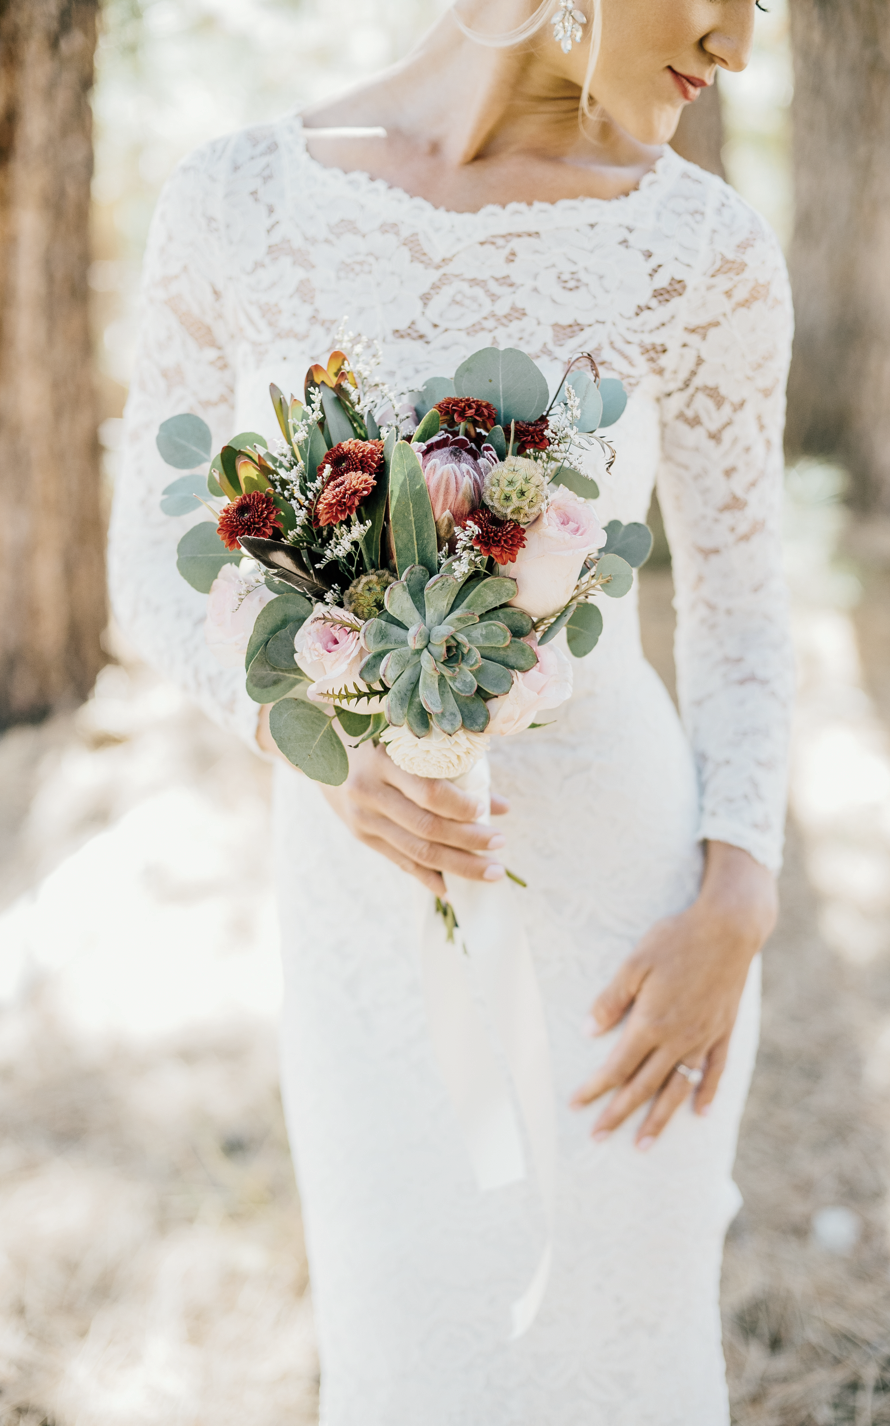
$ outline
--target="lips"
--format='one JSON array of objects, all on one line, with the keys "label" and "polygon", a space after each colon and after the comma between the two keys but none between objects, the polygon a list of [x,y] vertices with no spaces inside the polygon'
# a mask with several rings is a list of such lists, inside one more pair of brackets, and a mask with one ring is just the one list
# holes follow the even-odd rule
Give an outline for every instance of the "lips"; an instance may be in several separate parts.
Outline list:
[{"label": "lips", "polygon": [[669,70],[682,97],[685,102],[693,102],[698,96],[699,91],[708,86],[708,81],[693,75],[683,74],[668,66]]}]

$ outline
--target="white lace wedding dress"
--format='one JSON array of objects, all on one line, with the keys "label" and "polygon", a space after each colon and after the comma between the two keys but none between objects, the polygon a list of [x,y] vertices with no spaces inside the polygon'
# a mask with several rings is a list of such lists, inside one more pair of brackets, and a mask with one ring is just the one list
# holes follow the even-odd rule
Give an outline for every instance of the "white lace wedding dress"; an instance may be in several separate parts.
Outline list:
[{"label": "white lace wedding dress", "polygon": [[479,1194],[431,1052],[422,1005],[415,927],[419,887],[349,835],[312,783],[277,767],[275,825],[286,977],[282,1082],[304,1210],[322,1361],[322,1421],[328,1426],[722,1426],[728,1419],[717,1305],[723,1233],[739,1202],[730,1169],[757,1038],[757,966],[748,985],[721,1088],[709,1119],[681,1110],[648,1156],[633,1149],[631,1123],[601,1146],[590,1141],[591,1113],[570,1113],[566,1100],[613,1041],[591,1043],[581,1025],[592,1000],[649,925],[695,898],[703,837],[725,840],[775,868],[781,855],[790,665],[779,543],[783,393],[791,324],[785,269],[774,238],[732,190],[668,151],[630,196],[445,212],[361,174],[326,169],[307,154],[294,117],[209,144],[181,165],[163,193],[148,248],[144,329],[127,414],[126,462],[116,495],[111,544],[111,584],[119,622],[148,659],[191,693],[211,715],[251,741],[257,716],[238,672],[218,668],[203,644],[205,601],[177,576],[174,547],[193,517],[171,519],[158,512],[159,491],[173,477],[154,448],[159,421],[182,410],[204,416],[218,445],[240,428],[274,431],[267,381],[299,392],[308,363],[326,359],[340,321],[382,342],[389,375],[418,384],[488,343],[525,349],[555,382],[570,356],[586,348],[632,392],[626,413],[611,432],[620,455],[598,505],[601,519],[644,520],[656,478],[676,576],[681,725],[666,691],[641,654],[635,597],[604,603],[605,631],[596,652],[575,666],[575,695],[552,726],[506,740],[491,753],[495,783],[513,802],[506,824],[510,863],[529,880],[522,904],[549,1022],[558,1105],[559,1161],[553,1274],[539,1317],[523,1339],[509,1341],[509,1306],[528,1284],[545,1233],[535,1181]]}]

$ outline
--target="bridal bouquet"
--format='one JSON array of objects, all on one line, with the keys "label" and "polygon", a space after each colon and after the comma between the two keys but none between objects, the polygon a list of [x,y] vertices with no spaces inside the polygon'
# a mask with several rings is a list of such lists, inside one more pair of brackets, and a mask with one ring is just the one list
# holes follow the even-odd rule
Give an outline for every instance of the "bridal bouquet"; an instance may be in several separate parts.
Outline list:
[{"label": "bridal bouquet", "polygon": [[382,741],[398,766],[420,776],[458,778],[484,756],[490,736],[518,734],[572,694],[572,664],[556,637],[564,628],[568,653],[581,658],[594,649],[604,622],[595,598],[624,596],[652,544],[646,526],[612,521],[603,530],[595,514],[596,476],[609,470],[615,453],[598,433],[619,418],[627,399],[619,381],[601,378],[592,357],[572,362],[552,400],[540,368],[521,350],[487,348],[470,355],[450,378],[430,378],[420,389],[397,396],[376,377],[379,361],[360,343],[308,371],[302,401],[269,388],[282,439],[271,445],[255,431],[234,436],[211,460],[210,430],[197,415],[176,415],[162,423],[156,440],[162,457],[185,474],[165,489],[161,508],[174,517],[204,504],[213,520],[192,526],[178,544],[178,571],[208,598],[206,641],[221,662],[245,666],[247,691],[258,704],[271,704],[270,733],[286,758],[314,780],[338,786],[348,775],[347,752],[334,724],[350,739]]}]

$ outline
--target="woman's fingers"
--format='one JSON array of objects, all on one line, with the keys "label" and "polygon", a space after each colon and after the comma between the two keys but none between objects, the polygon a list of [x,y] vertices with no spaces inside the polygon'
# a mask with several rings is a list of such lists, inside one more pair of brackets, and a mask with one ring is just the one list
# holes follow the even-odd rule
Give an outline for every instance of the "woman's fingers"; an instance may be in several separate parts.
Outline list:
[{"label": "woman's fingers", "polygon": [[425,840],[386,817],[366,810],[357,821],[360,838],[366,842],[378,839],[387,843],[413,863],[441,872],[457,875],[466,879],[489,882],[502,879],[505,874],[504,869],[497,861],[449,846]]},{"label": "woman's fingers", "polygon": [[695,1102],[695,1112],[700,1115],[706,1114],[715,1095],[727,1060],[729,1045],[729,1036],[720,1039],[712,1048],[704,1066],[704,1078],[697,1092]]},{"label": "woman's fingers", "polygon": [[382,839],[370,837],[365,840],[365,844],[392,862],[405,872],[415,877],[436,896],[444,899],[447,898],[447,891],[441,874],[414,862],[392,845]]},{"label": "woman's fingers", "polygon": [[388,784],[381,784],[370,809],[377,814],[388,818],[426,843],[455,847],[465,851],[479,851],[496,850],[504,845],[505,838],[486,824],[476,822],[462,823],[440,816],[419,806],[407,798],[397,789]]},{"label": "woman's fingers", "polygon": [[509,812],[510,808],[509,800],[498,793],[492,792],[490,796],[490,807],[491,815],[497,816],[504,815]]},{"label": "woman's fingers", "polygon": [[592,1136],[598,1139],[611,1133],[627,1118],[657,1093],[672,1071],[672,1060],[663,1047],[654,1051],[631,1077],[621,1085],[596,1120],[591,1131]]},{"label": "woman's fingers", "polygon": [[471,823],[486,815],[489,809],[487,801],[476,794],[470,794],[459,789],[447,780],[422,778],[405,772],[384,754],[385,767],[381,768],[383,781],[398,789],[408,800],[437,816],[461,823]]},{"label": "woman's fingers", "polygon": [[571,1108],[579,1109],[589,1104],[610,1090],[616,1089],[630,1081],[655,1048],[656,1042],[652,1034],[641,1025],[634,1025],[632,1019],[607,1058],[584,1085],[577,1090],[570,1101]]},{"label": "woman's fingers", "polygon": [[619,968],[611,983],[598,996],[592,1007],[589,1029],[592,1034],[602,1034],[616,1025],[625,1014],[636,997],[645,978],[646,966],[631,956]]},{"label": "woman's fingers", "polygon": [[[676,1111],[684,1102],[692,1091],[692,1087],[687,1079],[674,1066],[664,1083],[663,1087],[654,1100],[647,1116],[637,1132],[636,1139],[637,1147],[645,1151],[650,1148]],[[698,1068],[703,1056],[690,1054],[681,1062],[691,1069]]]}]

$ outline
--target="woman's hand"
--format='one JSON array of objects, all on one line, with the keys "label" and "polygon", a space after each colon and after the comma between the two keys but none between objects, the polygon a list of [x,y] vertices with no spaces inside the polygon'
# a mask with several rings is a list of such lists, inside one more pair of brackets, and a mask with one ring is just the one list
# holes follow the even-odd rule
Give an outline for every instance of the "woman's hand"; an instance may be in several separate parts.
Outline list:
[{"label": "woman's hand", "polygon": [[750,964],[775,926],[777,901],[774,876],[742,849],[714,841],[707,846],[705,873],[699,899],[685,912],[655,924],[592,1006],[591,1034],[602,1034],[614,1027],[629,1010],[623,1032],[602,1066],[573,1097],[572,1107],[581,1109],[611,1090],[617,1091],[593,1124],[593,1138],[602,1140],[642,1104],[652,1101],[636,1137],[637,1147],[648,1150],[692,1088],[676,1064],[704,1072],[696,1096],[695,1111],[705,1114],[717,1090]]},{"label": "woman's hand", "polygon": [[[504,846],[505,838],[477,820],[490,810],[477,796],[460,791],[448,781],[422,778],[401,771],[383,749],[369,742],[347,750],[351,769],[345,782],[338,787],[320,786],[324,797],[355,837],[413,875],[438,897],[447,897],[442,871],[475,880],[499,881],[505,874],[503,866],[492,856],[477,854],[495,851]],[[268,713],[263,709],[256,739],[265,752],[279,753],[268,729]],[[507,801],[492,793],[490,813],[500,815],[509,810]]]}]

